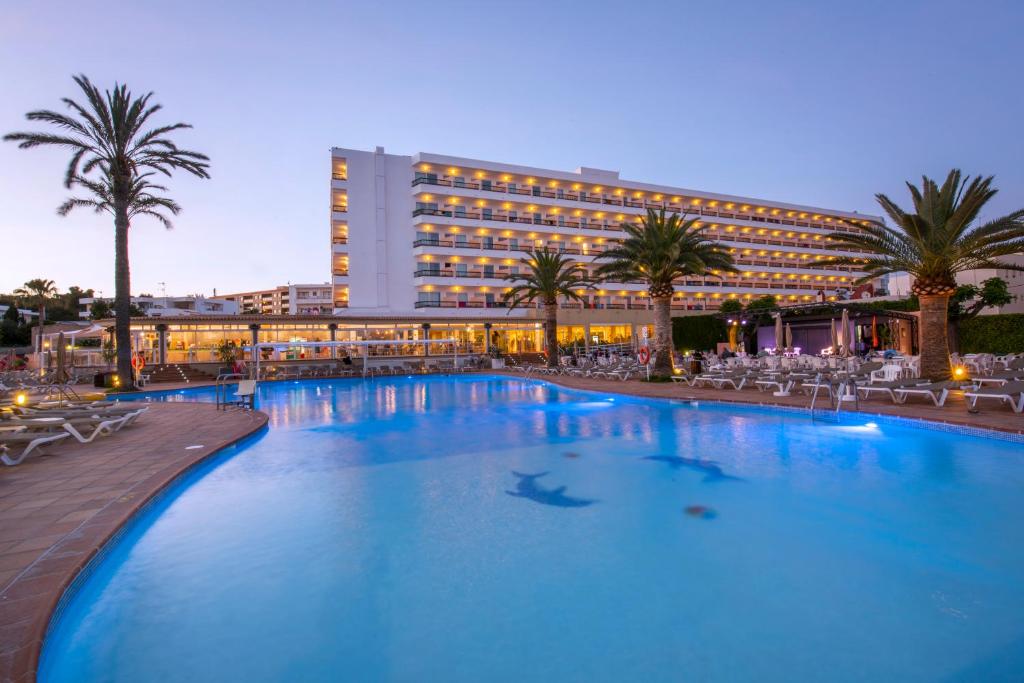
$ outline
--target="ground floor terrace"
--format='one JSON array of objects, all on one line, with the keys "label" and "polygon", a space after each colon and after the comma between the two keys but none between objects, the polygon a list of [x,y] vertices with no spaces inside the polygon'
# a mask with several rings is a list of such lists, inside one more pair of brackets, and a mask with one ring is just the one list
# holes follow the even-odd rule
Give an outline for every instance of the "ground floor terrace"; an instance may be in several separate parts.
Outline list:
[{"label": "ground floor terrace", "polygon": [[[236,348],[241,360],[254,360],[254,344],[277,344],[275,348],[260,348],[262,361],[331,360],[345,355],[360,356],[363,352],[357,342],[400,342],[369,347],[370,355],[422,356],[426,355],[502,353],[503,354],[542,353],[544,344],[543,321],[532,318],[510,317],[500,314],[488,318],[402,318],[323,316],[243,316],[180,318],[174,320],[132,319],[133,350],[143,356],[148,365],[222,363],[221,349],[228,343]],[[559,318],[558,338],[561,345],[576,345],[582,350],[597,345],[634,343],[645,334],[653,333],[649,314],[637,312],[604,312],[564,311]],[[90,365],[84,351],[78,350],[78,365]],[[337,343],[354,342],[351,350]],[[325,342],[323,347],[308,345],[316,342]],[[99,361],[99,349],[92,352]]]}]

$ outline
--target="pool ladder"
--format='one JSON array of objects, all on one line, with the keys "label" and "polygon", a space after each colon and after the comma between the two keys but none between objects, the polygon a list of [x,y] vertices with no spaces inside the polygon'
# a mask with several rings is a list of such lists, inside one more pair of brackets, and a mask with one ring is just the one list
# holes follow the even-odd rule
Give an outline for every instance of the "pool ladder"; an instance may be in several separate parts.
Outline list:
[{"label": "pool ladder", "polygon": [[822,382],[822,373],[818,372],[816,376],[810,404],[811,421],[820,421],[838,422],[844,395],[852,395],[855,410],[859,410],[859,398],[856,385],[856,379],[848,376],[835,385],[829,382],[829,403],[828,408],[816,409],[816,403]]},{"label": "pool ladder", "polygon": [[217,375],[215,382],[215,397],[217,409],[226,408],[228,404],[228,400],[230,393],[230,385],[237,383],[239,380],[248,378],[245,374],[237,373],[226,373]]}]

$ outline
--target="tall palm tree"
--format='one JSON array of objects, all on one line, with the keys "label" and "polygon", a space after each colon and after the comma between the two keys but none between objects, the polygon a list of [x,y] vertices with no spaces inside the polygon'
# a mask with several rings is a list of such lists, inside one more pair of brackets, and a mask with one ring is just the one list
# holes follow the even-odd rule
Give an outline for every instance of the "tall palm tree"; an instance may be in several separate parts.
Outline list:
[{"label": "tall palm tree", "polygon": [[582,288],[587,288],[591,286],[590,282],[581,266],[560,254],[537,249],[531,252],[529,257],[521,259],[519,263],[526,267],[526,272],[509,274],[505,278],[517,284],[504,293],[504,301],[510,310],[524,303],[533,303],[539,298],[544,306],[545,322],[545,344],[547,351],[547,365],[555,368],[558,364],[557,317],[559,296],[572,300],[583,301],[583,297],[577,292]]},{"label": "tall palm tree", "polygon": [[4,136],[5,140],[18,142],[21,149],[53,144],[71,151],[71,159],[65,173],[64,184],[68,189],[80,187],[88,193],[88,198],[71,198],[57,210],[62,216],[79,206],[113,214],[115,229],[115,333],[118,373],[127,388],[132,377],[130,323],[130,272],[128,250],[128,233],[133,217],[152,216],[169,229],[171,224],[164,211],[176,215],[181,209],[171,200],[153,193],[166,189],[150,182],[154,173],[169,176],[173,170],[180,169],[202,178],[208,178],[208,156],[178,148],[167,134],[192,126],[180,123],[149,128],[151,118],[163,107],[150,103],[153,92],[137,97],[123,85],[115,84],[114,89],[102,92],[83,75],[73,77],[85,97],[85,105],[68,98],[61,98],[70,114],[41,110],[29,112],[25,118],[56,126],[56,132],[16,132]]},{"label": "tall palm tree", "polygon": [[21,287],[14,290],[14,295],[24,298],[30,303],[35,304],[38,308],[38,325],[37,352],[42,352],[42,333],[46,318],[46,304],[48,300],[58,295],[58,291],[53,280],[39,278],[29,280]]},{"label": "tall palm tree", "polygon": [[595,272],[595,276],[605,281],[625,282],[636,281],[644,282],[653,301],[655,314],[655,360],[653,374],[664,377],[672,373],[672,352],[671,299],[674,292],[674,281],[678,278],[693,275],[708,275],[714,272],[736,272],[732,257],[705,236],[697,226],[698,218],[687,219],[675,213],[667,217],[664,209],[657,211],[650,208],[638,223],[623,223],[621,227],[627,235],[619,244],[603,252],[596,259],[604,261]]},{"label": "tall palm tree", "polygon": [[956,292],[956,273],[978,269],[1024,270],[1024,266],[997,260],[1001,257],[1024,252],[1024,209],[983,223],[976,222],[983,207],[998,191],[992,187],[993,177],[962,177],[961,170],[953,169],[941,186],[925,175],[920,189],[907,181],[914,212],[906,212],[884,194],[877,194],[876,199],[894,223],[894,227],[873,222],[861,228],[861,234],[843,234],[837,247],[870,254],[866,260],[852,257],[837,259],[836,263],[858,265],[868,274],[860,281],[867,281],[888,273],[908,272],[916,278],[912,291],[920,299],[921,376],[931,379],[948,379],[951,375],[947,322],[949,298]]}]

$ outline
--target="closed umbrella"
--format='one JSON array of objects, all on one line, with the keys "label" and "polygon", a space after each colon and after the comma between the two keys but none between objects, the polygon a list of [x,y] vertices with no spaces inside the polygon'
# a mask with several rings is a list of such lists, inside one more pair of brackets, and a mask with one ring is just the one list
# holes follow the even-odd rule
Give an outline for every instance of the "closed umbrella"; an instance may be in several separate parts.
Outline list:
[{"label": "closed umbrella", "polygon": [[781,314],[777,314],[775,320],[775,346],[777,350],[781,350],[783,348],[785,343],[784,338],[783,325],[781,317]]},{"label": "closed umbrella", "polygon": [[830,331],[831,342],[831,346],[833,354],[838,353],[838,346],[839,344],[837,334],[836,325],[836,321],[831,318],[829,327]]},{"label": "closed umbrella", "polygon": [[842,347],[842,355],[845,357],[850,355],[852,340],[848,310],[844,308],[841,317],[841,338],[840,342]]},{"label": "closed umbrella", "polygon": [[785,345],[788,351],[793,348],[793,340],[791,326],[787,323],[785,326]]},{"label": "closed umbrella", "polygon": [[877,316],[872,316],[871,328],[872,340],[872,348],[877,348],[880,346],[878,334],[877,321]]}]

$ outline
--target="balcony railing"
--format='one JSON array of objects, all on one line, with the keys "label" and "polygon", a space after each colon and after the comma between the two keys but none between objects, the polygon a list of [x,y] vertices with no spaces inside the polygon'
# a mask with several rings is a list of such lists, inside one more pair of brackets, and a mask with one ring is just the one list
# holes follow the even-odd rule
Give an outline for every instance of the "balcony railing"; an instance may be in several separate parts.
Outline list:
[{"label": "balcony railing", "polygon": [[335,212],[347,212],[347,205],[341,205],[335,204],[333,205],[332,206],[332,211]]},{"label": "balcony railing", "polygon": [[666,200],[658,201],[647,199],[633,199],[623,196],[608,196],[581,191],[557,190],[549,190],[534,186],[512,188],[504,182],[493,181],[487,184],[475,181],[456,181],[440,178],[417,177],[411,183],[413,187],[421,185],[438,186],[553,199],[574,201],[611,206],[651,209],[705,216],[736,219],[768,224],[802,227],[812,227],[834,231],[857,233],[859,229],[851,225],[804,219],[784,218],[754,214],[747,214],[690,204],[674,203]]},{"label": "balcony railing", "polygon": [[343,181],[347,181],[347,174],[341,173],[332,173],[332,179],[335,180]]},{"label": "balcony railing", "polygon": [[537,250],[550,253],[559,253],[573,255],[595,255],[603,252],[604,248],[596,248],[588,247],[585,252],[582,248],[573,246],[557,247],[546,246],[542,247],[536,247],[530,244],[520,244],[513,248],[508,243],[494,242],[489,245],[483,242],[472,241],[460,242],[451,240],[431,239],[418,239],[413,242],[413,247],[433,247],[505,251],[513,251],[527,253]]},{"label": "balcony railing", "polygon": [[348,243],[348,239],[347,236],[332,236],[332,244],[341,244],[343,245]]}]

